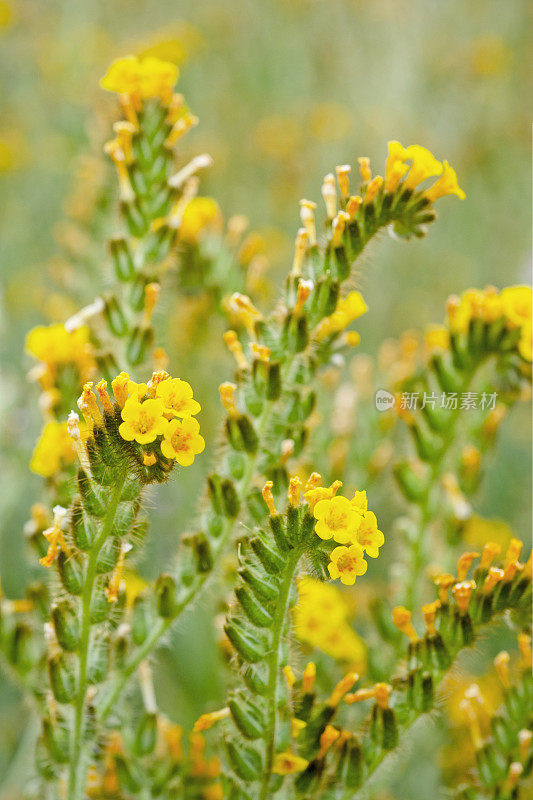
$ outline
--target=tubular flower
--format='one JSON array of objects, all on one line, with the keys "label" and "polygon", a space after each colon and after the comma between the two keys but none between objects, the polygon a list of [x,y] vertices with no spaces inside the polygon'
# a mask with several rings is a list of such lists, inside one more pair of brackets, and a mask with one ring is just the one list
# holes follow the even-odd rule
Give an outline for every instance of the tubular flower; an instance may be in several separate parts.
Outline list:
[{"label": "tubular flower", "polygon": [[119,427],[119,432],[123,439],[130,441],[134,440],[140,444],[148,444],[155,441],[157,437],[165,432],[169,424],[167,419],[163,416],[165,408],[162,399],[152,399],[140,402],[137,397],[132,396],[126,401],[121,413],[123,422]]},{"label": "tubular flower", "polygon": [[365,511],[361,522],[356,533],[356,542],[363,548],[367,555],[373,558],[377,558],[379,554],[379,549],[384,543],[384,535],[378,528],[376,515],[370,511]]},{"label": "tubular flower", "polygon": [[157,384],[156,391],[156,398],[161,399],[165,408],[165,412],[170,412],[170,415],[183,418],[192,416],[198,414],[201,410],[201,406],[197,401],[193,399],[193,390],[189,383],[178,378],[170,378]]},{"label": "tubular flower", "polygon": [[352,504],[357,511],[362,515],[366,512],[368,507],[366,491],[362,490],[363,491],[355,491],[354,495],[351,501]]},{"label": "tubular flower", "polygon": [[190,466],[194,461],[195,456],[203,452],[205,445],[205,439],[199,434],[200,426],[196,419],[192,417],[188,417],[181,421],[175,419],[171,420],[167,425],[164,431],[164,438],[161,444],[161,451],[166,458],[175,459],[180,466]]},{"label": "tubular flower", "polygon": [[50,388],[54,386],[56,373],[61,369],[69,365],[74,365],[79,374],[81,384],[94,373],[96,366],[93,356],[93,351],[89,339],[89,330],[87,326],[83,326],[70,333],[63,324],[54,324],[49,326],[37,326],[30,331],[26,338],[26,350],[44,365],[42,370],[37,376],[43,388]]},{"label": "tubular flower", "polygon": [[310,481],[308,481],[304,495],[304,499],[309,505],[312,512],[319,501],[333,498],[337,494],[338,489],[342,487],[342,483],[339,481],[334,481],[330,487],[314,486],[308,488]]},{"label": "tubular flower", "polygon": [[447,161],[444,161],[442,175],[429,189],[424,192],[424,196],[432,203],[437,199],[441,197],[453,194],[462,199],[466,197],[465,192],[459,187],[455,170],[451,167]]},{"label": "tubular flower", "polygon": [[274,774],[283,775],[288,775],[303,771],[307,767],[309,762],[305,758],[294,755],[290,749],[289,749],[281,753],[277,753],[274,759],[274,764],[272,770]]},{"label": "tubular flower", "polygon": [[[403,184],[405,188],[414,189],[423,181],[427,178],[442,174],[443,170],[443,166],[433,155],[428,149],[418,145],[410,145],[406,150],[406,158],[412,159],[412,164],[408,175]],[[445,190],[445,194],[450,193]]]},{"label": "tubular flower", "polygon": [[406,149],[397,141],[390,141],[388,144],[389,153],[386,161],[385,176],[385,191],[391,193],[395,191],[400,181],[409,169],[409,167],[405,162],[408,157]]},{"label": "tubular flower", "polygon": [[367,564],[363,556],[363,548],[357,544],[353,544],[348,547],[344,546],[337,547],[331,552],[328,567],[329,574],[333,580],[339,578],[344,585],[353,585],[357,577],[364,574],[367,570]]},{"label": "tubular flower", "polygon": [[315,506],[313,511],[316,521],[315,530],[318,536],[323,539],[329,539],[333,537],[335,541],[341,544],[352,541],[363,519],[348,499],[340,496],[329,499],[320,500]]}]

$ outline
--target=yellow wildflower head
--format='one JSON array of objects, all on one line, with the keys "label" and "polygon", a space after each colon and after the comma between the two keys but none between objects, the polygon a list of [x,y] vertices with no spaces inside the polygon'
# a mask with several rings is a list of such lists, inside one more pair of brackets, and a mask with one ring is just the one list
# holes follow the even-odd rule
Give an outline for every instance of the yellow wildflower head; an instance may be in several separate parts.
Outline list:
[{"label": "yellow wildflower head", "polygon": [[100,86],[105,90],[122,94],[132,94],[138,91],[141,71],[139,62],[137,58],[133,56],[129,56],[115,60],[111,65],[100,82]]},{"label": "yellow wildflower head", "polygon": [[377,519],[374,513],[370,511],[364,512],[362,521],[357,529],[356,538],[357,541],[365,551],[367,555],[373,558],[377,558],[379,554],[379,547],[384,544],[384,535],[378,528],[377,523]]},{"label": "yellow wildflower head", "polygon": [[409,169],[408,165],[404,163],[408,157],[406,149],[397,141],[390,141],[388,144],[388,156],[386,161],[385,176],[385,191],[390,192],[395,191],[401,179]]},{"label": "yellow wildflower head", "polygon": [[411,159],[412,163],[409,173],[404,182],[406,188],[414,189],[424,180],[432,176],[440,175],[443,171],[443,166],[433,155],[428,149],[418,145],[411,145],[406,150],[406,158]]},{"label": "yellow wildflower head", "polygon": [[272,770],[274,774],[283,775],[295,774],[302,771],[307,767],[309,762],[304,758],[297,756],[289,749],[287,750],[276,754],[274,758],[274,762]]},{"label": "yellow wildflower head", "polygon": [[174,459],[182,466],[190,466],[193,462],[195,456],[203,452],[205,445],[205,441],[199,433],[200,427],[198,421],[192,417],[188,417],[181,421],[174,419],[169,422],[163,432],[164,436],[161,446],[161,450],[164,456],[169,459]]},{"label": "yellow wildflower head", "polygon": [[466,197],[465,192],[459,187],[455,170],[451,167],[447,161],[444,161],[442,175],[429,189],[424,192],[424,196],[432,203],[437,199],[443,196],[453,194],[462,199]]},{"label": "yellow wildflower head", "polygon": [[140,403],[136,396],[128,397],[121,412],[123,421],[119,428],[119,432],[123,439],[130,441],[134,440],[140,444],[148,444],[155,441],[156,437],[164,433],[169,424],[163,415],[165,410],[163,401],[159,399],[150,399]]},{"label": "yellow wildflower head", "polygon": [[312,511],[316,520],[315,530],[318,536],[323,539],[329,539],[333,537],[336,541],[342,544],[353,540],[362,521],[362,517],[347,498],[341,496],[318,501]]},{"label": "yellow wildflower head", "polygon": [[94,362],[89,337],[89,330],[88,326],[82,326],[73,331],[68,331],[63,324],[54,324],[47,326],[37,326],[30,331],[26,338],[26,350],[39,360],[51,367],[61,366],[72,363],[78,366],[83,375],[87,373],[94,367]]},{"label": "yellow wildflower head", "polygon": [[48,478],[59,472],[63,465],[72,463],[76,457],[76,452],[72,441],[68,433],[67,423],[55,421],[49,421],[44,425],[39,439],[35,447],[30,463],[30,469],[43,477]]},{"label": "yellow wildflower head", "polygon": [[531,324],[532,316],[533,292],[531,286],[513,286],[504,288],[500,294],[503,311],[509,323],[515,327],[521,327],[527,323]]},{"label": "yellow wildflower head", "polygon": [[187,417],[195,415],[199,413],[201,409],[200,403],[193,399],[193,390],[189,383],[178,378],[169,378],[157,384],[156,389],[156,397],[162,400],[165,408],[165,412],[170,412],[172,416],[181,417]]},{"label": "yellow wildflower head", "polygon": [[213,198],[207,197],[194,197],[187,205],[184,210],[179,231],[179,236],[180,240],[190,243],[196,242],[204,231],[208,230],[217,229],[221,227],[222,218],[219,206]]},{"label": "yellow wildflower head", "polygon": [[328,565],[328,570],[330,575],[333,580],[339,578],[344,585],[353,585],[357,577],[364,574],[367,570],[367,564],[363,557],[364,553],[363,548],[357,544],[352,544],[349,546],[341,546],[334,548],[330,555],[330,562]]},{"label": "yellow wildflower head", "polygon": [[164,61],[154,57],[147,57],[141,60],[133,56],[129,56],[124,58],[118,59],[111,64],[106,74],[100,81],[100,86],[107,91],[133,96],[137,96],[144,99],[158,98],[167,103],[171,100],[173,88],[178,78],[178,68],[173,63]]}]

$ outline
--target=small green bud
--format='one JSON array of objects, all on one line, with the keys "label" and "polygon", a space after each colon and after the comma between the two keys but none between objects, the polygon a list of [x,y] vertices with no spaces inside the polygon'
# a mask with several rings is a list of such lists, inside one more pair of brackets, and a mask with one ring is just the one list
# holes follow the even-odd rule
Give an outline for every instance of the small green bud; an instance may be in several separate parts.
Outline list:
[{"label": "small green bud", "polygon": [[257,780],[262,771],[262,760],[260,755],[256,750],[249,746],[245,746],[232,740],[226,740],[226,747],[230,763],[236,775],[244,781],[252,782]]},{"label": "small green bud", "polygon": [[268,690],[268,677],[266,667],[264,664],[260,664],[256,665],[247,663],[247,664],[243,666],[242,673],[243,680],[252,693],[262,695],[266,694]]},{"label": "small green bud", "polygon": [[284,559],[259,536],[254,536],[249,542],[252,549],[266,571],[274,575],[279,575],[285,563]]},{"label": "small green bud", "polygon": [[363,779],[363,757],[362,750],[358,741],[353,736],[348,744],[346,769],[344,775],[345,786],[349,789],[357,789],[361,786]]},{"label": "small green bud", "polygon": [[270,627],[273,621],[273,617],[255,597],[244,587],[240,586],[235,590],[235,594],[247,617],[253,624],[259,627]]},{"label": "small green bud", "polygon": [[268,364],[268,373],[266,393],[266,399],[269,401],[275,401],[280,397],[282,385],[281,380],[281,366],[279,361],[275,361]]},{"label": "small green bud", "polygon": [[264,721],[259,710],[241,694],[237,694],[229,700],[228,704],[231,714],[236,726],[245,738],[253,740],[264,736]]},{"label": "small green bud", "polygon": [[239,514],[240,508],[240,503],[234,483],[229,479],[224,479],[221,484],[221,489],[224,513],[228,518],[233,519]]},{"label": "small green bud", "polygon": [[163,574],[158,577],[155,586],[155,592],[157,600],[157,608],[159,616],[165,619],[171,619],[176,616],[178,609],[176,598],[176,586],[173,577],[167,574]]},{"label": "small green bud", "polygon": [[17,671],[23,674],[28,672],[34,665],[38,658],[37,646],[31,629],[25,622],[18,622],[5,640],[5,647],[6,655],[11,664],[15,666]]},{"label": "small green bud", "polygon": [[59,645],[66,651],[73,651],[77,649],[79,641],[79,621],[75,610],[67,599],[53,605],[51,611],[52,620]]},{"label": "small green bud", "polygon": [[83,587],[83,567],[80,559],[74,554],[68,556],[60,549],[57,560],[57,566],[60,578],[63,586],[68,593],[72,595],[80,595]]},{"label": "small green bud", "polygon": [[126,203],[121,203],[121,210],[126,222],[130,234],[136,238],[141,238],[147,233],[149,224],[140,209],[138,204],[137,201]]},{"label": "small green bud", "polygon": [[416,474],[412,467],[407,461],[397,463],[394,469],[394,475],[400,489],[408,501],[416,502],[422,500],[425,496],[427,492],[427,484],[422,477]]},{"label": "small green bud", "polygon": [[68,729],[54,721],[49,717],[45,716],[42,721],[42,738],[53,760],[60,763],[67,763],[69,760],[69,740]]},{"label": "small green bud", "polygon": [[255,663],[264,659],[265,652],[261,645],[259,640],[244,630],[234,621],[228,621],[224,628],[226,634],[235,649],[244,660],[251,663]]},{"label": "small green bud", "polygon": [[128,331],[128,324],[125,315],[118,302],[117,298],[113,295],[109,295],[105,300],[104,315],[110,331],[114,336],[121,337],[126,335]]},{"label": "small green bud", "polygon": [[275,515],[269,516],[268,521],[277,546],[281,553],[287,552],[290,548],[283,517],[282,515],[277,514]]},{"label": "small green bud", "polygon": [[107,539],[104,543],[97,557],[96,570],[98,574],[106,574],[112,571],[115,567],[118,561],[120,554],[121,546],[119,538],[115,536]]},{"label": "small green bud", "polygon": [[58,654],[48,658],[48,670],[50,683],[55,699],[60,703],[66,704],[71,702],[74,698],[75,694],[75,681],[74,672],[66,657],[62,654]]},{"label": "small green bud", "polygon": [[114,754],[114,760],[118,779],[120,786],[130,793],[137,794],[142,787],[142,782],[141,777],[135,774],[135,768],[133,763],[129,764],[121,754]]},{"label": "small green bud", "polygon": [[278,596],[278,585],[266,575],[262,575],[256,570],[249,565],[245,565],[238,570],[240,576],[248,585],[256,596],[265,600],[275,600]]},{"label": "small green bud", "polygon": [[245,458],[242,454],[233,451],[228,454],[227,460],[228,462],[228,468],[232,478],[237,481],[241,480],[244,475],[246,463]]},{"label": "small green bud", "polygon": [[[77,475],[77,482],[80,495],[84,508],[88,514],[97,517],[104,517],[106,510],[105,505],[98,491],[94,486],[83,469],[79,469]],[[90,535],[86,532],[87,538]],[[80,544],[80,549],[84,549]]]},{"label": "small green bud", "polygon": [[110,611],[110,604],[108,601],[105,591],[105,585],[104,580],[100,578],[96,584],[93,593],[90,610],[90,618],[92,624],[97,624],[107,619]]},{"label": "small green bud", "polygon": [[107,633],[98,637],[98,639],[91,644],[88,666],[88,682],[94,685],[98,685],[104,681],[109,670],[110,660],[110,648],[111,642],[110,635]]},{"label": "small green bud", "polygon": [[235,420],[238,427],[243,445],[247,453],[254,454],[257,450],[258,442],[258,438],[252,423],[248,416],[244,415],[241,415]]}]

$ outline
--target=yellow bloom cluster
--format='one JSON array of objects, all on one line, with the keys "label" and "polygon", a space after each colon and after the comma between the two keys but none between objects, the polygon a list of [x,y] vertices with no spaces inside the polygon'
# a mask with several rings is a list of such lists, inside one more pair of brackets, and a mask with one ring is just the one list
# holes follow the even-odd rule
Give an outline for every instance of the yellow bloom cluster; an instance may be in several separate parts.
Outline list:
[{"label": "yellow bloom cluster", "polygon": [[[205,448],[205,441],[199,432],[201,427],[194,417],[201,409],[200,405],[193,397],[192,387],[187,382],[161,371],[153,374],[152,379],[147,383],[137,383],[131,380],[129,375],[123,372],[113,380],[112,385],[114,396],[121,409],[122,422],[119,427],[119,433],[125,441],[135,441],[141,445],[148,445],[159,439],[161,452],[165,458],[176,461],[182,466],[188,466],[192,464],[196,455],[200,454]],[[145,464],[155,463],[155,455],[152,454],[153,462],[148,454]]]},{"label": "yellow bloom cluster", "polygon": [[384,542],[384,535],[378,528],[376,515],[368,509],[366,491],[356,491],[351,501],[342,496],[335,495],[342,484],[338,481],[328,488],[317,486],[309,488],[304,495],[316,519],[315,531],[319,537],[325,540],[332,539],[340,545],[332,550],[328,567],[332,580],[339,578],[344,585],[354,585],[357,576],[364,574],[368,568],[364,556],[365,552],[369,557],[378,558],[380,548]]},{"label": "yellow bloom cluster", "polygon": [[418,145],[411,145],[406,148],[396,141],[388,142],[389,152],[386,164],[385,180],[384,184],[386,192],[391,193],[397,190],[400,184],[403,189],[409,189],[413,191],[425,180],[431,177],[438,177],[437,181],[428,189],[424,191],[424,197],[431,203],[443,196],[453,194],[461,199],[465,199],[465,193],[458,185],[456,173],[447,161],[439,162],[428,149]]},{"label": "yellow bloom cluster", "polygon": [[138,100],[158,98],[166,104],[170,101],[179,72],[177,66],[170,62],[151,56],[139,59],[133,55],[114,61],[100,82],[101,87],[106,90],[120,94],[127,95]]},{"label": "yellow bloom cluster", "polygon": [[[58,473],[63,466],[74,462],[77,453],[68,432],[67,423],[52,420],[45,423],[30,462],[30,469],[45,478],[49,478]],[[80,425],[82,439],[88,434],[87,426]]]},{"label": "yellow bloom cluster", "polygon": [[344,298],[339,300],[335,311],[329,316],[324,318],[316,328],[313,335],[316,340],[321,341],[329,336],[342,331],[349,325],[368,311],[368,307],[359,291],[352,291]]},{"label": "yellow bloom cluster", "polygon": [[532,361],[532,316],[533,294],[531,286],[518,285],[504,288],[500,293],[495,287],[490,286],[483,290],[471,289],[464,292],[461,297],[451,296],[447,304],[447,320],[450,331],[457,333],[466,333],[471,320],[479,319],[486,323],[491,323],[503,318],[508,329],[520,328],[520,339],[518,345],[519,352],[526,361]]},{"label": "yellow bloom cluster", "polygon": [[89,338],[89,330],[87,326],[83,326],[71,332],[67,331],[63,324],[53,324],[48,326],[37,326],[29,332],[26,338],[26,350],[41,362],[42,367],[38,372],[38,379],[44,389],[49,389],[54,386],[57,373],[60,368],[73,364],[77,369],[82,382],[88,378],[95,370],[95,364],[92,347]]},{"label": "yellow bloom cluster", "polygon": [[336,659],[351,662],[356,670],[361,671],[365,664],[365,646],[348,622],[348,609],[340,591],[334,586],[307,576],[298,580],[298,601],[293,611],[294,630],[297,638],[321,650]]}]

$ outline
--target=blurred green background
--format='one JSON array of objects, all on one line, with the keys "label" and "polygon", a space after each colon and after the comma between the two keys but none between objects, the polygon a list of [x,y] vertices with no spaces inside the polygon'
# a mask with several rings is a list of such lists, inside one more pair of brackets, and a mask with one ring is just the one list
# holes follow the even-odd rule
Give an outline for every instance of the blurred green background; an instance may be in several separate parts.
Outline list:
[{"label": "blurred green background", "polygon": [[[362,349],[373,354],[382,339],[442,319],[446,295],[477,285],[530,282],[529,173],[532,28],[528,1],[442,0],[438,3],[407,0],[140,0],[0,1],[0,150],[2,295],[0,313],[2,452],[0,571],[5,594],[17,597],[29,572],[20,533],[32,502],[40,495],[40,479],[28,475],[27,465],[40,425],[36,388],[26,381],[29,360],[23,353],[25,331],[35,323],[64,319],[78,303],[90,301],[100,280],[93,271],[105,265],[104,232],[112,228],[113,218],[76,235],[65,220],[78,214],[77,176],[83,174],[81,195],[112,179],[112,168],[99,156],[114,114],[114,100],[99,89],[98,82],[111,60],[125,54],[151,52],[181,64],[179,87],[202,122],[186,141],[183,157],[206,151],[216,160],[202,184],[202,192],[216,196],[225,214],[245,213],[264,240],[274,282],[290,262],[300,196],[319,200],[322,176],[340,163],[355,163],[358,155],[370,155],[376,172],[382,172],[388,139],[423,144],[455,167],[468,199],[447,198],[438,204],[440,219],[425,240],[404,244],[382,237],[365,256],[360,284],[372,312],[361,321]],[[172,641],[161,667],[169,713],[189,722],[223,691],[213,646],[208,597]],[[479,509],[484,515],[504,518],[526,539],[530,528],[530,419],[526,406],[515,411],[485,482]],[[189,520],[195,494],[175,486],[162,489],[154,513],[154,535],[143,569],[148,578],[155,575]],[[26,717],[15,712],[20,699],[16,689],[0,678],[0,736],[0,776],[12,762]],[[206,430],[215,431],[214,412],[218,404],[213,377],[227,377],[229,361],[213,365],[213,376],[188,362],[185,352],[181,360],[204,405]],[[422,798],[419,784],[434,785],[436,771],[431,762],[402,783],[394,798]],[[215,447],[211,444],[204,462],[194,467],[186,485],[198,484]],[[180,648],[180,636],[205,623],[205,642],[189,636],[187,648]],[[72,309],[65,300],[65,286],[70,287]]]}]

